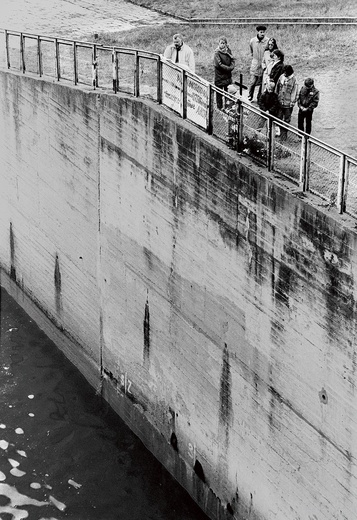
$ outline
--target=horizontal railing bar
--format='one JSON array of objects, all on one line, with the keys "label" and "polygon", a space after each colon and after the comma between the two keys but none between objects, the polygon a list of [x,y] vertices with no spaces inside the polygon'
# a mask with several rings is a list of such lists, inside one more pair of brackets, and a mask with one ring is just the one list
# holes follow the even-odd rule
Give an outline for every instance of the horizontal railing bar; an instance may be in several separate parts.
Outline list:
[{"label": "horizontal railing bar", "polygon": [[[167,63],[173,70],[182,71],[181,67],[162,57],[162,55],[148,51],[129,48],[105,45],[93,42],[77,41],[75,43],[77,48],[85,48],[92,49],[95,44],[97,51],[107,51],[111,53],[115,50],[115,52],[132,55],[138,55],[140,58],[149,59],[156,62],[159,58],[163,63]],[[258,114],[265,118],[271,118],[278,126],[282,127],[299,136],[303,136],[307,135],[303,132],[275,117],[271,115],[266,116],[258,107],[254,107],[248,102],[239,97],[238,98],[223,91],[224,96],[234,102],[240,101],[242,105],[256,114]],[[56,38],[47,36],[35,35],[32,33],[25,33],[18,31],[6,30],[0,27],[0,32],[12,36],[18,36],[21,40],[21,36],[27,38],[33,38],[45,42],[51,42],[63,45],[73,45],[74,41],[66,38]],[[308,139],[313,143],[328,151],[340,156],[344,155],[351,163],[357,165],[357,159],[350,155],[326,143],[315,137],[308,134]],[[202,85],[210,85],[211,91],[222,93],[222,90],[211,84],[206,80],[189,71],[186,71],[187,76],[191,78],[198,83]]]},{"label": "horizontal railing bar", "polygon": [[309,138],[310,142],[316,144],[327,151],[328,151],[337,155],[340,156],[346,155],[341,151],[337,149],[331,145],[328,145],[328,144],[321,141],[317,138],[313,136],[310,135]]}]

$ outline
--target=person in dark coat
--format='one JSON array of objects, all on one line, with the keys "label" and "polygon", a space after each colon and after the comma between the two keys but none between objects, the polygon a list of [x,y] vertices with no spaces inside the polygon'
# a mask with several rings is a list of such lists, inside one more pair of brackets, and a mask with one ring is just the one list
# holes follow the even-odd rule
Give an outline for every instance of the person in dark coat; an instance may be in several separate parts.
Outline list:
[{"label": "person in dark coat", "polygon": [[276,86],[277,84],[279,79],[282,74],[283,74],[285,66],[284,63],[284,54],[281,50],[277,49],[275,49],[272,53],[273,55],[274,63],[270,71],[269,79],[275,83]]},{"label": "person in dark coat", "polygon": [[[307,78],[304,83],[300,90],[297,103],[299,108],[298,117],[298,128],[303,131],[306,131],[306,133],[311,134],[312,122],[312,117],[314,109],[318,106],[319,100],[319,91],[315,88],[314,84],[314,80],[311,78]],[[304,122],[306,122],[306,130],[304,130]]]},{"label": "person in dark coat", "polygon": [[261,96],[259,103],[259,107],[262,111],[267,112],[273,116],[277,117],[279,112],[279,107],[280,107],[277,93],[275,91],[275,82],[269,81],[267,85],[266,89]]},{"label": "person in dark coat", "polygon": [[[232,72],[235,66],[235,60],[229,47],[227,41],[226,37],[222,36],[219,40],[219,44],[215,51],[214,56],[214,63],[215,75],[214,82],[215,86],[227,91],[228,87],[232,82]],[[223,99],[221,94],[216,93],[216,101],[218,109],[222,109],[223,105]]]}]

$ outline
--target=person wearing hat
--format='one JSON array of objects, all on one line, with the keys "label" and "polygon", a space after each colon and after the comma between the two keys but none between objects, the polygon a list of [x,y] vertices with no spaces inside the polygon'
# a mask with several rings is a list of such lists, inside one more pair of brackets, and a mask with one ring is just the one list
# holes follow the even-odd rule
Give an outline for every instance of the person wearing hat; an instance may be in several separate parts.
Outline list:
[{"label": "person wearing hat", "polygon": [[[280,77],[277,84],[276,89],[280,106],[279,111],[279,118],[285,122],[290,124],[293,109],[297,100],[298,94],[298,86],[297,81],[294,74],[294,68],[290,65],[286,65],[283,73]],[[287,130],[281,126],[281,139],[286,141],[287,134]]]},{"label": "person wearing hat", "polygon": [[255,87],[259,87],[258,91],[257,100],[259,102],[260,95],[261,95],[263,71],[262,64],[265,49],[267,48],[268,39],[265,34],[267,28],[263,25],[259,25],[256,27],[257,35],[250,40],[250,48],[252,59],[250,70],[250,82],[248,92],[248,100],[252,102],[254,95]]},{"label": "person wearing hat", "polygon": [[[229,47],[227,42],[227,38],[222,35],[219,39],[218,46],[215,50],[214,57],[214,70],[215,68],[214,84],[221,89],[227,91],[228,87],[232,82],[232,72],[235,66],[235,60]],[[221,94],[217,92],[216,95],[217,108],[222,110],[223,103],[223,99]]]},{"label": "person wearing hat", "polygon": [[[312,117],[314,109],[318,106],[319,100],[319,91],[315,88],[314,84],[314,80],[311,78],[306,78],[304,84],[300,90],[297,103],[299,108],[298,117],[298,126],[299,130],[305,131],[306,133],[311,134],[312,122]],[[304,121],[306,125],[306,129],[304,129]]]}]

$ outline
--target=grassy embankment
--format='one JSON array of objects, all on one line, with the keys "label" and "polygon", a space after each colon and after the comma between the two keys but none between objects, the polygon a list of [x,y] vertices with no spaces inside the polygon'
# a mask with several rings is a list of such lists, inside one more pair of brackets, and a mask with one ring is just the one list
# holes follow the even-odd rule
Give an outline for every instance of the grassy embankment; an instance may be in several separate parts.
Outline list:
[{"label": "grassy embankment", "polygon": [[[255,28],[251,26],[238,27],[234,26],[196,26],[184,24],[168,24],[164,25],[138,28],[132,31],[106,34],[99,34],[98,43],[136,48],[163,54],[164,49],[172,40],[172,35],[177,32],[182,32],[185,40],[194,50],[196,62],[196,73],[207,80],[213,80],[213,54],[220,36],[224,34],[228,39],[232,51],[236,58],[236,66],[235,75],[237,79],[241,71],[245,77],[248,73],[250,63],[249,42],[250,38],[255,35]],[[282,26],[269,24],[267,34],[276,38],[280,49],[284,52],[286,57],[285,62],[290,64],[303,76],[314,76],[317,71],[331,69],[336,70],[350,66],[352,72],[357,62],[355,50],[357,46],[357,27],[325,26]],[[90,35],[89,40],[94,41],[94,35]]]},{"label": "grassy embankment", "polygon": [[218,0],[186,0],[186,2],[180,3],[175,0],[129,0],[134,4],[161,11],[169,14],[186,18],[199,18],[222,17],[234,18],[247,17],[255,17],[264,18],[265,15],[271,17],[288,16],[298,16],[302,17],[317,16],[321,17],[326,16],[352,17],[357,16],[357,2],[354,0],[309,0],[305,1],[277,0],[272,1],[266,0],[226,0],[222,1]]}]

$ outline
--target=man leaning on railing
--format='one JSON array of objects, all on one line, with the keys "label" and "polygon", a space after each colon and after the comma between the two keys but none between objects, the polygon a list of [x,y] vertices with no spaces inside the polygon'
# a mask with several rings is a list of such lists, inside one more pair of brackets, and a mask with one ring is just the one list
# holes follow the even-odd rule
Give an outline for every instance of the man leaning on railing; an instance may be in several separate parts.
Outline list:
[{"label": "man leaning on railing", "polygon": [[164,57],[186,69],[194,73],[195,71],[195,62],[194,55],[192,49],[188,45],[183,42],[183,38],[181,34],[175,34],[173,37],[173,43],[167,46],[164,52]]}]

